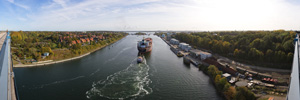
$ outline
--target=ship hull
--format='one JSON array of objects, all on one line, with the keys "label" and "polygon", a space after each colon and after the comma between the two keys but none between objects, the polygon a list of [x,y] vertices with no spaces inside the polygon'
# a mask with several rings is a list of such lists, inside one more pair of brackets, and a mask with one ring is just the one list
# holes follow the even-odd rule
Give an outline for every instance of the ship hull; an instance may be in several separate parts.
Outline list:
[{"label": "ship hull", "polygon": [[138,51],[141,53],[145,53],[153,51],[152,50],[152,46],[150,47],[144,48],[138,47]]},{"label": "ship hull", "polygon": [[148,38],[144,39],[142,41],[138,41],[137,46],[137,50],[138,48],[139,53],[145,53],[153,51],[152,50],[152,38]]}]

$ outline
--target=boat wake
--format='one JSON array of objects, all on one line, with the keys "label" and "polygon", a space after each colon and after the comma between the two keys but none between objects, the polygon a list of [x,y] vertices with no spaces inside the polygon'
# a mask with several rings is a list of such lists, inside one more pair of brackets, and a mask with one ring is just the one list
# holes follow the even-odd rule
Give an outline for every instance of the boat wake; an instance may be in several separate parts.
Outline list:
[{"label": "boat wake", "polygon": [[79,76],[77,77],[76,77],[68,79],[57,81],[46,84],[41,85],[33,88],[31,89],[43,88],[47,86],[57,84],[71,81],[76,80],[80,78],[86,77],[84,76]]},{"label": "boat wake", "polygon": [[[125,48],[118,52],[119,53],[114,56],[114,57],[109,59],[103,62],[105,63],[102,64],[105,64],[109,62],[113,61],[117,58],[119,58],[117,57],[125,51],[131,48],[132,47],[128,47],[126,48]],[[95,74],[100,71],[100,69],[99,67],[96,71],[92,72],[89,76],[93,76]]]},{"label": "boat wake", "polygon": [[151,81],[148,77],[149,66],[146,64],[146,60],[145,59],[143,63],[136,64],[136,58],[127,68],[127,69],[117,72],[109,76],[108,76],[106,80],[101,80],[92,84],[92,88],[88,91],[86,93],[88,99],[98,99],[102,97],[108,98],[111,99],[117,99],[134,98],[143,96],[152,93],[152,89],[148,86],[151,82]]},{"label": "boat wake", "polygon": [[125,51],[131,48],[132,47],[128,47],[126,48],[125,48],[118,52],[114,57],[109,59],[104,62],[104,64],[108,62],[114,61],[116,58],[119,58],[117,57]]}]

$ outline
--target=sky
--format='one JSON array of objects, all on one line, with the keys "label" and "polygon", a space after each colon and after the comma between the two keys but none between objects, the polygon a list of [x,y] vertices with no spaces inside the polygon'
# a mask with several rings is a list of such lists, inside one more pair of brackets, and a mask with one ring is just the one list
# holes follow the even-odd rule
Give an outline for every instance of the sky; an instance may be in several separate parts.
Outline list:
[{"label": "sky", "polygon": [[289,30],[300,30],[300,0],[0,0],[0,30],[7,30],[40,31],[93,31],[97,30],[120,31],[155,31],[159,30],[164,31],[174,30],[179,31],[184,31],[188,30],[193,31],[209,31],[232,30],[276,30],[280,29]]}]

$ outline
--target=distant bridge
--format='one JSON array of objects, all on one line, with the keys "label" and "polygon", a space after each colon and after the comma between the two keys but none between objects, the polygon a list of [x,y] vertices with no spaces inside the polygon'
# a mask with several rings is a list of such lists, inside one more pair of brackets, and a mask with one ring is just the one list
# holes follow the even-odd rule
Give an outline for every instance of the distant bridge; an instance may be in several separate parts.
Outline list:
[{"label": "distant bridge", "polygon": [[18,97],[15,86],[15,81],[12,64],[10,48],[10,41],[11,41],[10,37],[9,32],[4,32],[0,33],[0,45],[1,49],[0,54],[0,100],[18,100]]}]

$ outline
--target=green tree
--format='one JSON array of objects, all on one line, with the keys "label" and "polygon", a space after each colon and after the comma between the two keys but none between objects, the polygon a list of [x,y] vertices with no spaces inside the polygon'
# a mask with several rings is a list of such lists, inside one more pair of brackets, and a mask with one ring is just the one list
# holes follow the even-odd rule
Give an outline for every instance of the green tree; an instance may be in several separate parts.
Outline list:
[{"label": "green tree", "polygon": [[293,58],[294,54],[290,52],[289,52],[287,56],[288,61],[292,62],[293,60]]},{"label": "green tree", "polygon": [[266,53],[266,59],[267,61],[271,61],[274,56],[274,54],[273,50],[269,49],[268,49]]},{"label": "green tree", "polygon": [[222,49],[223,53],[227,54],[228,53],[231,51],[231,47],[230,49],[231,44],[229,42],[225,41],[222,43]]},{"label": "green tree", "polygon": [[57,46],[58,48],[62,48],[62,46],[60,42]]},{"label": "green tree", "polygon": [[289,40],[283,43],[283,47],[285,51],[293,51],[294,45],[293,44],[293,40]]},{"label": "green tree", "polygon": [[238,87],[237,90],[237,94],[236,92],[235,99],[238,100],[256,100],[256,98],[253,92],[249,91],[246,87]]},{"label": "green tree", "polygon": [[51,48],[49,47],[42,47],[42,51],[41,49],[42,53],[48,52],[50,55],[54,54]]},{"label": "green tree", "polygon": [[208,74],[214,79],[217,75],[221,75],[223,73],[217,69],[218,68],[213,65],[210,65],[208,68]]},{"label": "green tree", "polygon": [[255,48],[251,48],[248,54],[248,55],[251,61],[252,60],[261,60],[264,55],[263,53]]},{"label": "green tree", "polygon": [[233,100],[235,98],[236,94],[236,89],[232,86],[230,86],[224,93],[225,98],[228,100]]}]

